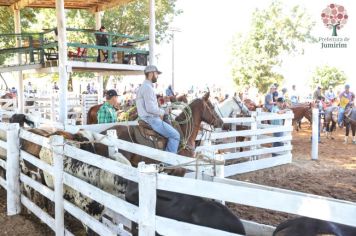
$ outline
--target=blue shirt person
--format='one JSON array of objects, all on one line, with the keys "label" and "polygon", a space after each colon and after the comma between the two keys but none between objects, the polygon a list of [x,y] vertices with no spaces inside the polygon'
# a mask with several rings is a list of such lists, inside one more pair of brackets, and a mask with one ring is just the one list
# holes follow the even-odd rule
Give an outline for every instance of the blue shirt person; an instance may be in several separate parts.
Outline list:
[{"label": "blue shirt person", "polygon": [[139,118],[149,124],[153,130],[160,134],[168,139],[167,145],[165,150],[173,153],[177,153],[180,140],[180,133],[169,124],[163,121],[164,110],[159,108],[156,95],[153,88],[153,84],[157,82],[158,75],[162,73],[153,65],[148,65],[144,71],[145,75],[145,79],[143,83],[139,88],[137,92],[136,98],[136,102],[137,110]]}]

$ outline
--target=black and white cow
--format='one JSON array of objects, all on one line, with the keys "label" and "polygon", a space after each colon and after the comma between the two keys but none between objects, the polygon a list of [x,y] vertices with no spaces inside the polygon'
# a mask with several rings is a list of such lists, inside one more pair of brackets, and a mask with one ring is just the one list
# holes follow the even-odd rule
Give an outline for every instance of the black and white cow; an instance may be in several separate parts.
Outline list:
[{"label": "black and white cow", "polygon": [[324,235],[345,236],[356,236],[356,228],[354,227],[322,220],[305,217],[300,217],[294,219],[288,220],[278,225],[273,234],[273,236],[313,236]]}]

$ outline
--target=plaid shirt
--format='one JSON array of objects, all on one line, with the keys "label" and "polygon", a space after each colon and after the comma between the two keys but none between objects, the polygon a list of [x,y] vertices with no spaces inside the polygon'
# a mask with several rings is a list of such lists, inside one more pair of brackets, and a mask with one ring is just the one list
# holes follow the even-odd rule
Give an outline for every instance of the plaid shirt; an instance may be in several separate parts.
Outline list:
[{"label": "plaid shirt", "polygon": [[98,124],[103,123],[113,123],[117,122],[117,115],[116,111],[112,105],[110,103],[106,102],[100,107],[100,108],[97,113],[97,116]]}]

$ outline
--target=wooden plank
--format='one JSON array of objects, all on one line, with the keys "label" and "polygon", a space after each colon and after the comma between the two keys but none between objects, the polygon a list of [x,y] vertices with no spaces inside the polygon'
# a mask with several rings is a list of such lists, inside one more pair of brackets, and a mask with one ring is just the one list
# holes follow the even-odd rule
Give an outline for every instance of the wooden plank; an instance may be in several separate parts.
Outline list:
[{"label": "wooden plank", "polygon": [[239,234],[230,233],[225,231],[215,229],[196,225],[170,219],[158,216],[156,216],[156,231],[161,235],[180,236],[184,235],[185,236],[194,236],[198,235],[211,236],[239,236]]},{"label": "wooden plank", "polygon": [[[158,161],[172,165],[175,165],[189,163],[195,160],[195,159],[183,156],[176,154],[163,151],[149,147],[134,143],[133,143],[118,139],[114,139],[97,133],[93,133],[96,140],[102,140],[102,143],[106,145],[114,145],[118,148],[123,150],[153,159]],[[184,166],[184,168],[195,171],[195,166]],[[208,169],[212,169],[209,166]]]},{"label": "wooden plank", "polygon": [[244,162],[242,163],[225,166],[225,177],[228,177],[233,175],[245,173],[263,169],[268,168],[274,167],[280,165],[287,164],[291,163],[292,159],[292,155],[290,154],[285,154],[287,155],[282,155],[280,156],[267,158],[251,161]]},{"label": "wooden plank", "polygon": [[6,191],[7,189],[7,185],[6,180],[1,177],[0,178],[0,186],[4,188]]},{"label": "wooden plank", "polygon": [[243,225],[246,232],[246,235],[250,235],[267,236],[272,236],[274,231],[277,228],[272,226],[261,224],[254,222],[241,219],[241,221]]},{"label": "wooden plank", "polygon": [[227,123],[236,124],[249,123],[254,122],[254,119],[250,117],[245,117],[241,118],[222,118],[223,122],[227,124]]},{"label": "wooden plank", "polygon": [[38,206],[25,196],[23,195],[21,195],[21,203],[30,211],[36,216],[43,222],[53,230],[54,230],[55,222],[55,220],[47,213],[38,207]]},{"label": "wooden plank", "polygon": [[39,145],[43,147],[49,148],[50,150],[51,146],[49,144],[49,139],[36,134],[30,132],[23,129],[20,129],[20,138],[24,139]]},{"label": "wooden plank", "polygon": [[26,175],[21,173],[20,176],[20,181],[29,186],[44,196],[48,199],[52,201],[54,201],[54,191],[46,186],[34,180]]},{"label": "wooden plank", "polygon": [[271,113],[262,113],[262,115],[258,115],[256,118],[257,121],[274,120],[287,119],[292,119],[294,118],[294,114],[292,113],[279,114]]},{"label": "wooden plank", "polygon": [[2,167],[5,171],[6,169],[6,161],[2,159],[0,159],[0,167]]},{"label": "wooden plank", "polygon": [[263,148],[247,151],[232,153],[222,154],[225,160],[238,159],[238,158],[249,157],[257,155],[261,155],[273,153],[277,153],[286,151],[290,151],[292,150],[292,146],[291,145],[289,146],[283,146],[267,148]]},{"label": "wooden plank", "polygon": [[69,213],[76,218],[100,235],[113,235],[111,236],[117,235],[113,231],[97,220],[96,219],[77,207],[71,203],[67,201],[64,201],[64,209]]},{"label": "wooden plank", "polygon": [[39,168],[51,175],[53,175],[53,167],[50,165],[41,160],[34,156],[22,150],[20,152],[20,158],[29,162]]},{"label": "wooden plank", "polygon": [[96,167],[117,175],[118,175],[135,182],[138,182],[138,178],[137,169],[131,166],[126,165],[110,159],[109,158],[105,158],[101,156],[87,152],[69,145],[65,145],[64,148],[64,154],[67,156]]},{"label": "wooden plank", "polygon": [[235,186],[228,184],[217,183],[170,176],[166,175],[158,174],[157,188],[163,190],[215,199],[240,204],[294,214],[334,222],[356,227],[356,221],[353,219],[356,214],[356,203],[328,198],[310,194],[278,191],[278,188],[273,188],[270,190],[252,188],[241,186]]},{"label": "wooden plank", "polygon": [[[235,137],[242,136],[249,136],[267,134],[271,133],[284,132],[288,132],[292,131],[293,128],[292,127],[288,127],[280,126],[282,127],[275,128],[271,128],[261,129],[254,131],[250,130],[234,131],[224,132],[220,132],[212,133],[210,137],[211,140],[219,139]],[[203,137],[200,135],[198,135],[196,139],[197,140],[199,140]]]},{"label": "wooden plank", "polygon": [[237,142],[220,144],[208,146],[199,146],[196,148],[196,152],[199,152],[205,150],[210,151],[214,151],[228,149],[232,148],[247,147],[253,145],[258,145],[271,143],[276,142],[280,142],[292,140],[292,136],[290,135],[287,136],[279,137],[265,136],[265,138],[256,140],[257,141],[251,141]]},{"label": "wooden plank", "polygon": [[77,178],[66,173],[64,173],[63,179],[63,183],[78,191],[92,199],[105,206],[123,215],[132,221],[138,222],[138,207],[135,206],[121,199],[102,190]]}]

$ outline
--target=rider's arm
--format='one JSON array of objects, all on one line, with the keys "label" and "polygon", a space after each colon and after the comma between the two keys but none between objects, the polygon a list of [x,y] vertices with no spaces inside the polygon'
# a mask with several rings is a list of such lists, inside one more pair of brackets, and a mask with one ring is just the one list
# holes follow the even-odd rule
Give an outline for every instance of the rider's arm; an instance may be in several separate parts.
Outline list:
[{"label": "rider's arm", "polygon": [[153,89],[148,88],[144,88],[143,94],[146,111],[148,113],[158,116],[163,116],[164,114],[164,110],[159,108],[158,105],[156,96]]}]

